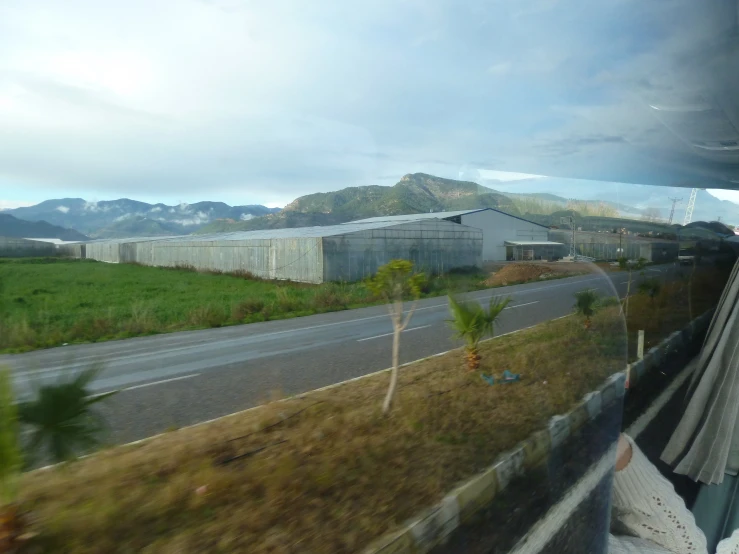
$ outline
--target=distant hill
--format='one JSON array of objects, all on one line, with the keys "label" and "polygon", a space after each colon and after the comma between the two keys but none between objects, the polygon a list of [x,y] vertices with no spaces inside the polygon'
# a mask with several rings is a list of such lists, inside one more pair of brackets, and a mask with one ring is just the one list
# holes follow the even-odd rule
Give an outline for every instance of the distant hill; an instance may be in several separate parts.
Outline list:
[{"label": "distant hill", "polygon": [[171,236],[183,234],[180,225],[156,220],[141,216],[134,216],[116,222],[95,232],[95,238],[117,238],[138,237]]},{"label": "distant hill", "polygon": [[289,204],[281,212],[240,222],[216,222],[198,229],[197,233],[204,233],[336,224],[376,216],[483,208],[490,207],[518,215],[518,211],[511,199],[493,190],[472,182],[441,178],[421,173],[407,174],[393,187],[373,186],[352,187],[333,192],[312,194],[300,197]]},{"label": "distant hill", "polygon": [[1,212],[29,221],[46,221],[56,225],[75,229],[96,238],[101,237],[146,236],[156,229],[161,228],[161,234],[188,234],[202,226],[216,220],[225,218],[241,221],[279,211],[259,205],[231,206],[221,202],[202,202],[172,206],[161,204],[151,204],[128,199],[110,201],[90,202],[80,198],[64,198],[45,201],[33,206],[13,209]]},{"label": "distant hill", "polygon": [[0,213],[0,236],[19,238],[55,238],[67,241],[75,241],[88,240],[87,236],[72,229],[67,229],[53,225],[45,221],[32,222],[23,220],[6,213]]},{"label": "distant hill", "polygon": [[[495,188],[504,194],[517,195],[546,196],[553,194],[561,198],[603,202],[612,205],[618,209],[623,217],[634,217],[638,218],[648,210],[656,210],[660,218],[666,221],[669,217],[672,205],[670,198],[682,198],[681,202],[677,203],[673,221],[679,223],[683,221],[691,189],[682,187],[667,187],[621,183],[610,183],[549,177],[540,177],[515,181],[501,181],[494,179],[480,179],[481,183]],[[717,198],[704,190],[699,190],[697,196],[692,220],[713,221],[719,220],[735,225],[739,225],[739,204]]]}]

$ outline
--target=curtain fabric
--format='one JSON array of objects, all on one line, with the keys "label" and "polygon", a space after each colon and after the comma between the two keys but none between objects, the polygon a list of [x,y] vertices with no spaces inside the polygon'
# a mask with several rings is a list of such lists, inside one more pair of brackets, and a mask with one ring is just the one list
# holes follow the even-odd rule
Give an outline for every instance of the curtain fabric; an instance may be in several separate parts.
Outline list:
[{"label": "curtain fabric", "polygon": [[739,305],[739,261],[737,261],[712,320],[688,394],[689,401],[684,414],[660,458],[673,467],[676,473],[688,476],[707,485],[722,483],[725,472],[735,476],[739,470],[739,446],[735,438],[739,433],[737,418],[739,411]]}]

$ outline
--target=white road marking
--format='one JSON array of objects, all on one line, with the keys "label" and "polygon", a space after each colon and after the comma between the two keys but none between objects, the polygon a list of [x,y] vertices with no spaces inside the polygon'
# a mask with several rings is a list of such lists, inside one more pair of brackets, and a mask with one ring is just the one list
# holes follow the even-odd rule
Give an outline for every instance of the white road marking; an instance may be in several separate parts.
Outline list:
[{"label": "white road marking", "polygon": [[514,305],[515,306],[511,306],[504,308],[507,310],[521,307],[536,304],[540,302],[538,301],[535,301],[527,303]]},{"label": "white road marking", "polygon": [[[361,342],[375,339],[389,336],[393,335],[392,331],[391,333],[388,333],[371,337],[361,339],[357,339],[357,342]],[[426,328],[431,327],[431,325],[426,325],[422,326],[406,329],[402,332],[408,332]]]},{"label": "white road marking", "polygon": [[[120,389],[114,389],[118,392],[122,392],[134,390],[148,387],[171,382],[176,381],[197,377],[201,374],[195,373],[163,380],[133,386]],[[108,394],[108,392],[104,392],[90,395],[91,399],[92,398]]]}]

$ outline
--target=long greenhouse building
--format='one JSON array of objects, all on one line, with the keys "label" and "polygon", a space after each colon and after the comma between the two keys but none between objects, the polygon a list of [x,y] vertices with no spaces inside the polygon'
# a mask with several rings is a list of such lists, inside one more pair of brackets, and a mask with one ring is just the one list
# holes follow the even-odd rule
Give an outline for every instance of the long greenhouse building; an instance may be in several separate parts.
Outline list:
[{"label": "long greenhouse building", "polygon": [[409,259],[421,270],[431,273],[443,273],[451,269],[482,265],[482,230],[449,221],[430,218],[416,221],[351,223],[342,225],[183,236],[100,240],[69,246],[69,255],[113,263],[139,263],[144,265],[168,267],[186,266],[201,270],[211,270],[227,272],[247,271],[260,278],[316,283],[331,281],[356,281],[374,274],[380,266],[395,258]]}]

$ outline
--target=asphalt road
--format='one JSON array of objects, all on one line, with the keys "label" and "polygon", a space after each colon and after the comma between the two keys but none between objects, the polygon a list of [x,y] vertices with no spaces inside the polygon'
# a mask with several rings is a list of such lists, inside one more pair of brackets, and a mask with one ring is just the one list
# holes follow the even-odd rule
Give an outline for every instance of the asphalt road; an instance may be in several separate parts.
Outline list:
[{"label": "asphalt road", "polygon": [[[104,368],[92,388],[95,393],[119,389],[120,393],[107,401],[105,409],[112,428],[112,440],[117,443],[136,440],[174,428],[194,424],[258,405],[276,391],[284,395],[300,393],[384,369],[390,366],[392,328],[385,305],[292,319],[214,329],[191,331],[91,344],[75,345],[21,354],[0,356],[0,363],[11,366],[18,394],[28,394],[37,383],[55,379],[66,371],[100,363]],[[510,333],[536,324],[572,313],[574,292],[591,288],[605,295],[625,295],[629,275],[617,272],[606,275],[595,274],[480,291],[470,294],[470,298],[485,302],[493,296],[511,297],[511,302],[502,315],[495,334]],[[449,350],[462,344],[453,339],[445,320],[449,317],[446,297],[421,300],[401,342],[401,363]],[[648,268],[646,276],[669,276],[677,270],[673,265]]]}]

